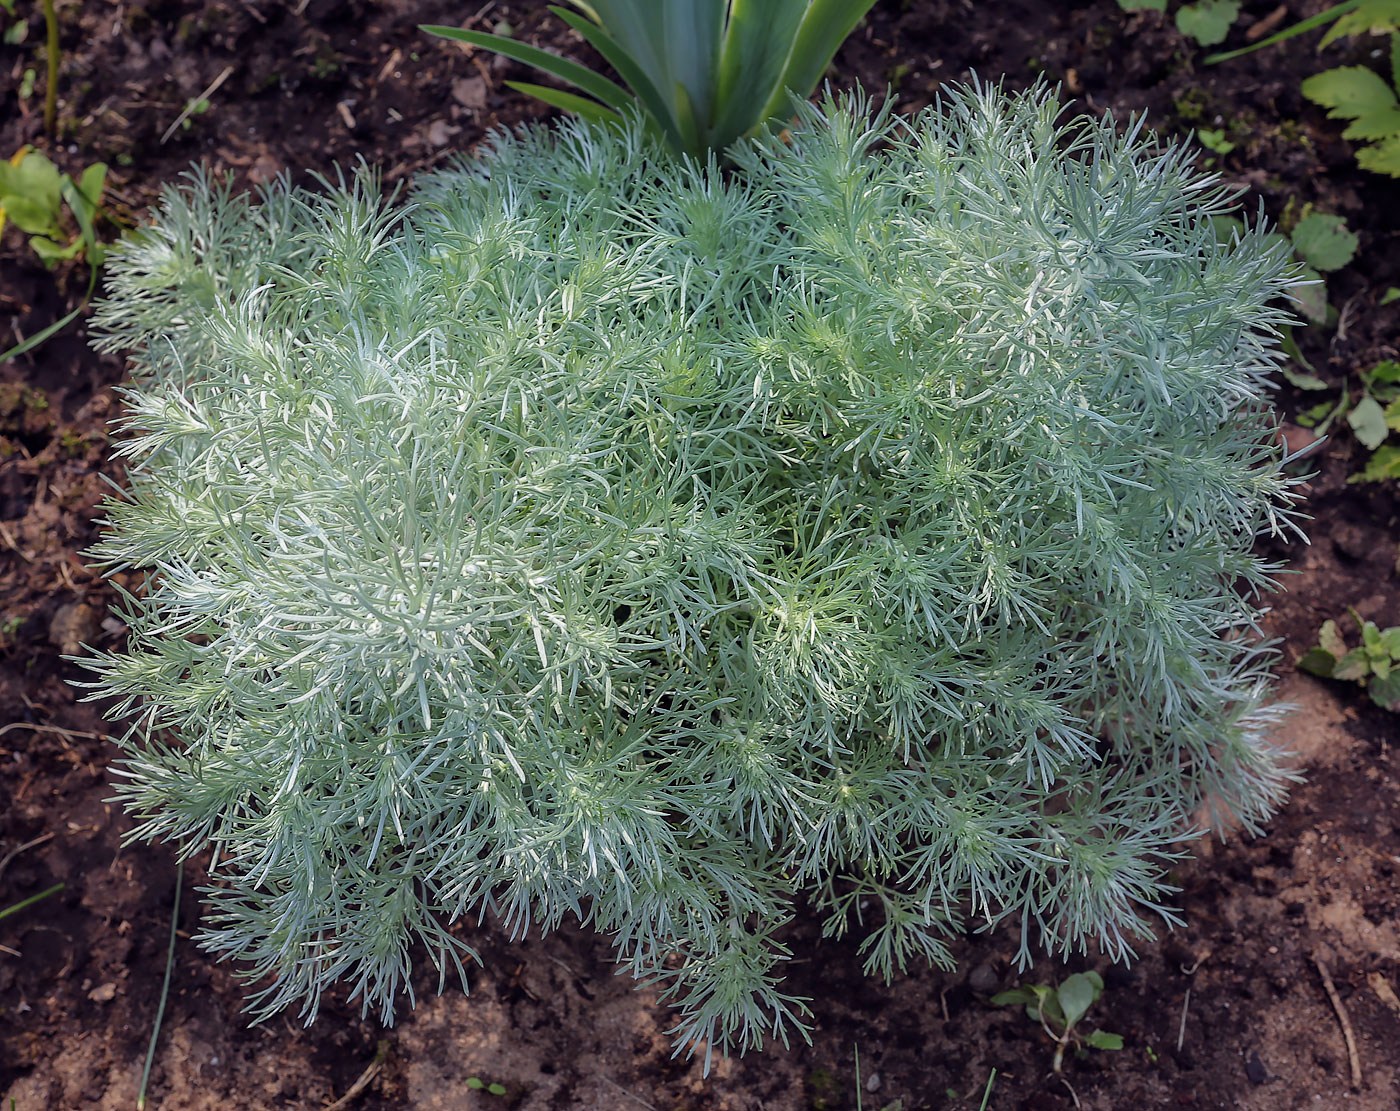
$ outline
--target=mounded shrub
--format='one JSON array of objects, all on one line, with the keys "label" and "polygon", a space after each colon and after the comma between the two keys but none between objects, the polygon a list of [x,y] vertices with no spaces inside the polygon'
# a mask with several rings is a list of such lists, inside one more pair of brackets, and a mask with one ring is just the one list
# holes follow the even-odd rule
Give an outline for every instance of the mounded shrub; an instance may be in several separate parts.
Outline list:
[{"label": "mounded shrub", "polygon": [[203,946],[244,963],[257,1016],[297,1004],[308,1017],[335,980],[387,1020],[410,983],[410,948],[422,939],[444,971],[471,951],[447,924],[489,910],[515,933],[577,919],[611,936],[623,965],[679,1008],[678,1042],[747,1047],[801,1025],[802,1004],[781,989],[782,928],[800,903],[818,911],[829,935],[859,928],[868,972],[888,977],[913,956],[949,964],[946,938],[971,921],[1018,922],[1022,957],[1096,944],[1117,959],[1163,915],[1164,872],[1202,813],[1255,825],[1280,802],[1287,777],[1267,736],[1269,651],[1252,632],[1270,568],[1251,549],[1258,533],[1288,527],[1287,487],[1267,394],[1289,263],[1257,228],[1223,242],[1215,226],[1231,199],[1183,150],[1108,121],[1063,120],[1045,88],[1012,97],[980,86],[904,122],[851,100],[806,110],[791,134],[733,148],[734,168],[675,163],[640,137],[575,122],[494,139],[484,157],[430,177],[397,208],[369,174],[315,193],[275,186],[256,202],[199,178],[167,195],[154,225],[113,253],[100,342],[134,361],[124,426],[132,481],[95,556],[108,567],[152,569],[128,607],[129,645],[93,665],[131,720],[121,792],[142,836],[213,851]]}]

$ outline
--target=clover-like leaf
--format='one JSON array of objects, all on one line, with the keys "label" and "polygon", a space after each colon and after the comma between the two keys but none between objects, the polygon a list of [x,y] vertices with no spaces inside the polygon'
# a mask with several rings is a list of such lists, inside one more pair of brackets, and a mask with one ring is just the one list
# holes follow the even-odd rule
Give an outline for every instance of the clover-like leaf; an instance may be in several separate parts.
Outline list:
[{"label": "clover-like leaf", "polygon": [[1302,218],[1292,232],[1292,245],[1308,265],[1319,271],[1333,271],[1346,266],[1354,257],[1358,244],[1358,237],[1347,228],[1345,219],[1332,214],[1313,212]]},{"label": "clover-like leaf", "polygon": [[1373,398],[1368,396],[1363,398],[1347,415],[1347,420],[1358,440],[1371,450],[1378,448],[1387,438],[1389,431],[1384,408]]},{"label": "clover-like leaf", "polygon": [[1224,41],[1231,26],[1238,16],[1240,9],[1239,0],[1201,0],[1197,3],[1184,5],[1178,9],[1175,19],[1178,30],[1203,46],[1215,45]]}]

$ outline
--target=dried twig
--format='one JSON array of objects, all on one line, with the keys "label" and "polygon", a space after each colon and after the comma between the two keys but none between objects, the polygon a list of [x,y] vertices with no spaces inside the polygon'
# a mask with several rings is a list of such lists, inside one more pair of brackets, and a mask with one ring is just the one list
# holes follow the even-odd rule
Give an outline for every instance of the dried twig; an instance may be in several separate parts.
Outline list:
[{"label": "dried twig", "polygon": [[12,860],[22,852],[41,844],[51,839],[55,836],[53,832],[47,832],[8,851],[0,860],[0,875],[2,875]]},{"label": "dried twig", "polygon": [[1184,1039],[1188,1009],[1191,993],[1191,989],[1189,986],[1186,990],[1181,1013],[1176,1048],[1179,1053],[1182,1050]]},{"label": "dried twig", "polygon": [[230,64],[218,75],[202,93],[188,101],[184,109],[161,137],[158,145],[164,145],[180,125],[193,114],[199,104],[208,100],[222,85],[234,71],[235,67]]},{"label": "dried twig", "polygon": [[1359,1091],[1362,1085],[1362,1073],[1359,1055],[1348,1013],[1334,984],[1326,965],[1318,953],[1313,953],[1313,960],[1321,978],[1325,990],[1340,1022],[1348,1054],[1351,1076],[1351,1088]]},{"label": "dried twig", "polygon": [[362,1092],[382,1069],[388,1055],[389,1041],[386,1039],[379,1042],[375,1056],[372,1061],[342,1097],[326,1107],[324,1111],[341,1111],[357,1096]]},{"label": "dried twig", "polygon": [[629,1091],[621,1085],[604,1075],[599,1074],[598,1078],[619,1093],[651,1111],[658,1111],[658,1109],[651,1103]]},{"label": "dried twig", "polygon": [[107,735],[94,732],[71,730],[49,725],[24,722],[15,722],[0,728],[0,737],[14,729],[27,729],[31,731],[53,733],[69,739],[88,739],[102,741],[109,740]]}]

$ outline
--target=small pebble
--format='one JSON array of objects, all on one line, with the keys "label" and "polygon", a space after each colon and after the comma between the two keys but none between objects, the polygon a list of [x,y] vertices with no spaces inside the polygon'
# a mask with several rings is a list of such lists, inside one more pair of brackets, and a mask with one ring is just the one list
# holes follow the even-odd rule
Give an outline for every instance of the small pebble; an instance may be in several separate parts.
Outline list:
[{"label": "small pebble", "polygon": [[876,1092],[880,1088],[882,1080],[879,1072],[872,1072],[865,1081],[864,1087],[867,1092],[872,1093]]},{"label": "small pebble", "polygon": [[49,641],[65,655],[81,654],[83,645],[93,643],[101,630],[99,613],[94,607],[81,602],[63,604],[55,612],[51,620],[48,635]]},{"label": "small pebble", "polygon": [[968,977],[968,985],[975,992],[983,994],[993,993],[999,985],[1000,978],[990,964],[982,963],[973,968]]},{"label": "small pebble", "polygon": [[1257,1051],[1251,1051],[1245,1065],[1246,1076],[1254,1084],[1261,1085],[1269,1079],[1269,1074]]},{"label": "small pebble", "polygon": [[1358,526],[1348,523],[1341,523],[1333,528],[1330,537],[1333,547],[1341,554],[1355,560],[1360,560],[1368,554],[1368,544],[1366,535]]}]

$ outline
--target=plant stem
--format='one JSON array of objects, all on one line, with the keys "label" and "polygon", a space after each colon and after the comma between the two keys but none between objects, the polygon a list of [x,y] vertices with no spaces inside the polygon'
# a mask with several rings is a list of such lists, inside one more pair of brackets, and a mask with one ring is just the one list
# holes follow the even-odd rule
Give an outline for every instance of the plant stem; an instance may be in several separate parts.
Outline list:
[{"label": "plant stem", "polygon": [[136,1106],[138,1111],[144,1111],[146,1104],[146,1093],[158,1039],[168,998],[173,966],[183,874],[183,862],[177,862],[177,874],[165,973],[160,998],[140,1084]]},{"label": "plant stem", "polygon": [[46,890],[0,911],[0,919],[7,917],[56,893],[64,888],[65,883],[58,883]]},{"label": "plant stem", "polygon": [[54,0],[42,0],[42,4],[47,34],[47,74],[44,109],[44,121],[45,131],[51,136],[55,135],[56,117],[56,99],[59,64],[59,32]]}]

